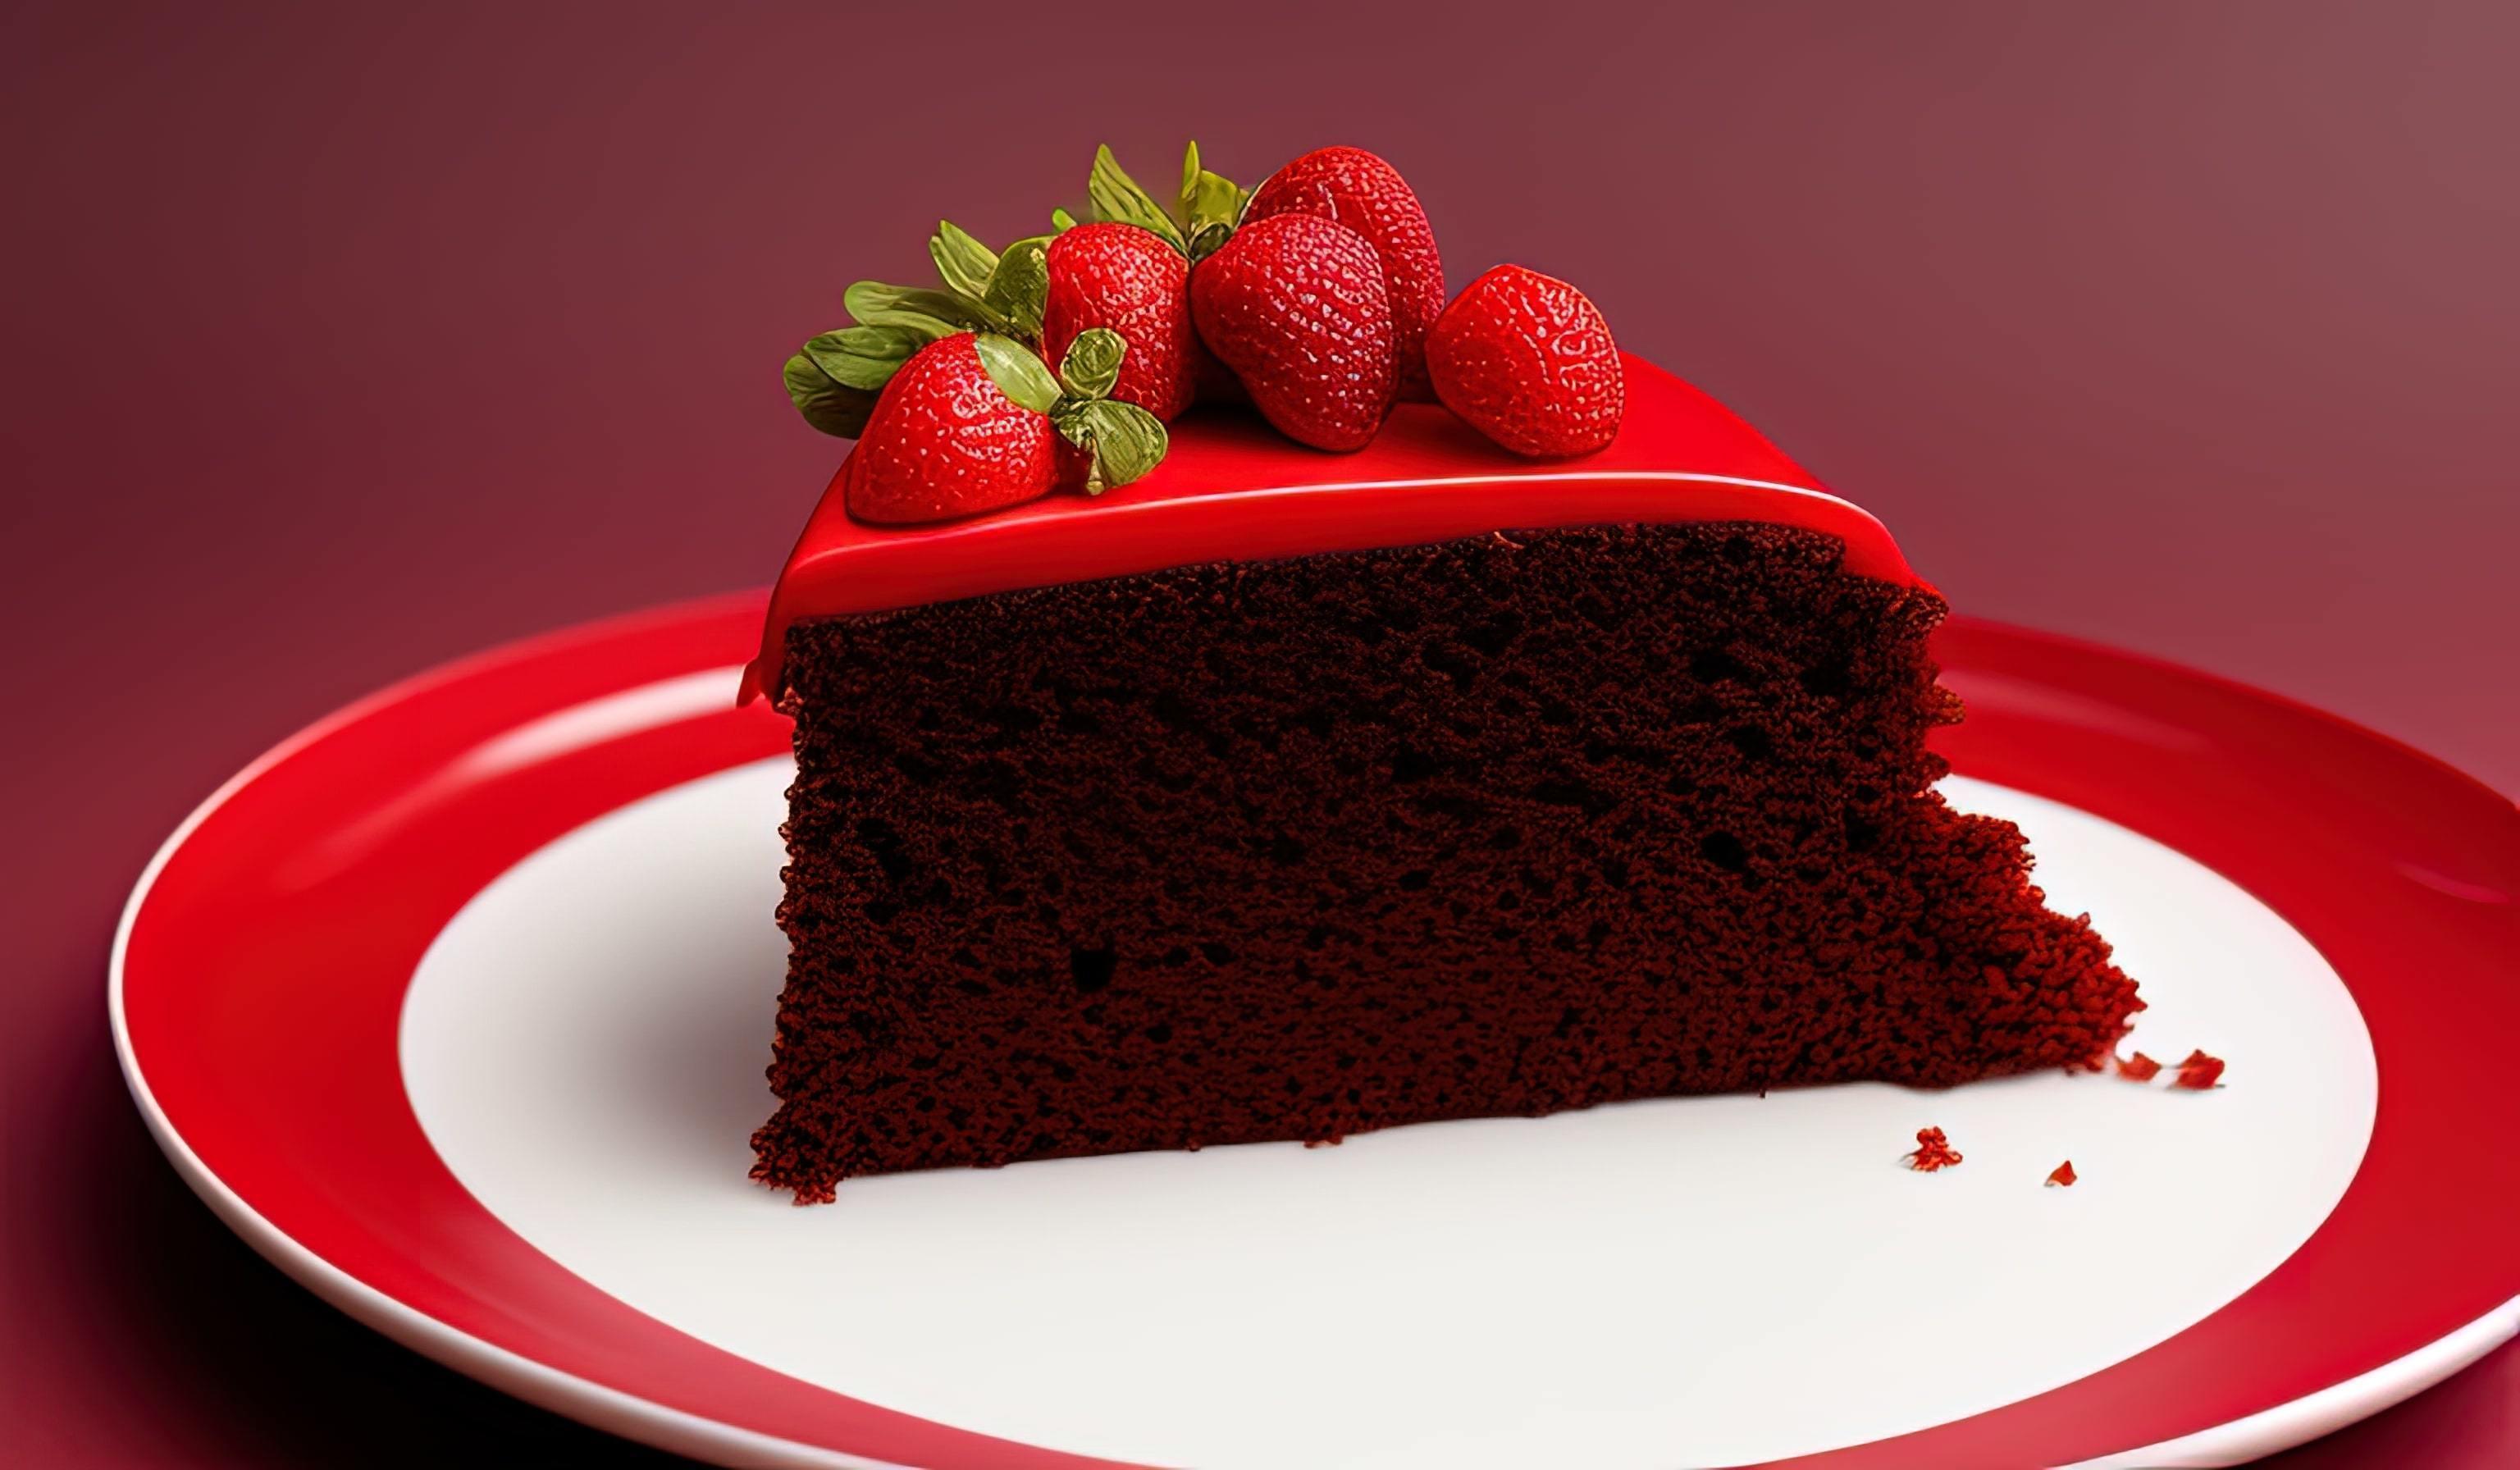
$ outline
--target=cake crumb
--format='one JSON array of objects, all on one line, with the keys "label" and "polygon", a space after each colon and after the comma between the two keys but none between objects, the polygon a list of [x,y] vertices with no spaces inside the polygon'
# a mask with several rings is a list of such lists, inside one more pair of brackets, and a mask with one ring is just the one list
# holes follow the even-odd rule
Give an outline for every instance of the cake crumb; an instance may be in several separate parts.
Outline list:
[{"label": "cake crumb", "polygon": [[2047,1178],[2046,1182],[2047,1186],[2072,1186],[2076,1181],[2078,1177],[2070,1160],[2066,1160],[2058,1165]]},{"label": "cake crumb", "polygon": [[2138,1050],[2130,1057],[2114,1059],[2117,1076],[2138,1083],[2150,1082],[2161,1070],[2162,1064]]},{"label": "cake crumb", "polygon": [[1909,1167],[1917,1172],[1933,1172],[1962,1163],[1962,1155],[1950,1147],[1945,1132],[1939,1126],[1918,1130],[1916,1135],[1917,1148],[1906,1158]]},{"label": "cake crumb", "polygon": [[2194,1050],[2179,1064],[2178,1075],[2172,1084],[2175,1088],[2198,1091],[2211,1090],[2219,1086],[2227,1064],[2222,1059],[2211,1055],[2200,1048]]}]

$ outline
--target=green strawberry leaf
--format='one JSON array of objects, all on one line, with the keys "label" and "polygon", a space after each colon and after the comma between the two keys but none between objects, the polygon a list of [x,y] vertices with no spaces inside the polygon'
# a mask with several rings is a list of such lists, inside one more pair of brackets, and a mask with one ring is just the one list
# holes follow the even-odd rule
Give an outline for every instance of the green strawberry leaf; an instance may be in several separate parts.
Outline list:
[{"label": "green strawberry leaf", "polygon": [[843,300],[849,315],[860,324],[875,326],[898,326],[925,333],[931,338],[966,330],[1008,330],[1006,321],[983,303],[944,290],[896,287],[875,282],[857,282],[847,288]]},{"label": "green strawberry leaf", "polygon": [[1076,400],[1105,399],[1115,383],[1127,349],[1126,339],[1108,328],[1093,328],[1079,334],[1070,343],[1058,372],[1068,395]]},{"label": "green strawberry leaf", "polygon": [[1072,213],[1063,207],[1056,207],[1052,210],[1051,217],[1055,233],[1063,233],[1075,227],[1078,222]]},{"label": "green strawberry leaf", "polygon": [[1032,411],[1047,414],[1058,405],[1061,396],[1058,382],[1036,353],[1027,345],[1009,336],[983,333],[977,337],[976,346],[982,365],[995,384],[1013,402]]},{"label": "green strawberry leaf", "polygon": [[1107,146],[1099,147],[1087,188],[1096,219],[1132,224],[1152,231],[1178,250],[1187,251],[1187,244],[1179,228],[1163,207],[1118,165]]},{"label": "green strawberry leaf", "polygon": [[858,326],[822,334],[808,340],[799,351],[834,382],[845,387],[869,391],[878,391],[908,358],[932,338],[921,331],[903,327]]},{"label": "green strawberry leaf", "polygon": [[1168,435],[1162,423],[1141,406],[1104,399],[1066,400],[1053,414],[1053,423],[1066,439],[1088,455],[1088,475],[1084,488],[1088,495],[1098,495],[1114,486],[1125,485],[1143,476],[1161,461],[1168,447]]},{"label": "green strawberry leaf", "polygon": [[940,221],[929,245],[930,254],[947,289],[960,295],[974,298],[982,297],[991,275],[998,266],[998,255],[976,239],[948,221]]},{"label": "green strawberry leaf", "polygon": [[1233,237],[1235,226],[1231,223],[1213,222],[1198,227],[1192,236],[1187,253],[1194,266],[1216,252]]},{"label": "green strawberry leaf", "polygon": [[1195,141],[1189,145],[1185,157],[1179,206],[1183,227],[1196,256],[1196,244],[1202,237],[1221,227],[1227,235],[1238,224],[1246,195],[1229,179],[1201,168]]},{"label": "green strawberry leaf", "polygon": [[878,396],[873,391],[845,386],[832,380],[814,360],[800,353],[788,360],[782,374],[789,398],[806,422],[818,430],[840,437],[855,438],[861,433]]},{"label": "green strawberry leaf", "polygon": [[1022,239],[1010,245],[1000,257],[982,295],[983,304],[1000,318],[1002,331],[1027,337],[1038,337],[1042,327],[1049,277],[1046,252],[1051,236]]}]

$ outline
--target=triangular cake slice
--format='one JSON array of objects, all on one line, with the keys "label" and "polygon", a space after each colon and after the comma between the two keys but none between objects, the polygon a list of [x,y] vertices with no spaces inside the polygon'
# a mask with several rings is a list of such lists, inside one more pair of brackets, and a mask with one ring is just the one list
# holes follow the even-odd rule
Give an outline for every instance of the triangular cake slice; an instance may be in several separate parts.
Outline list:
[{"label": "triangular cake slice", "polygon": [[781,1106],[755,1136],[758,1179],[815,1200],[851,1175],[1130,1150],[1339,1136],[1427,1119],[1542,1114],[1623,1099],[1874,1079],[1934,1088],[2022,1070],[2098,1065],[2141,1003],[2092,926],[2045,908],[2016,827],[1946,806],[1927,733],[1959,717],[1927,649],[1946,607],[1873,517],[1833,495],[1704,394],[1631,357],[1626,422],[1612,447],[1574,463],[1515,460],[1433,406],[1403,405],[1363,453],[1323,456],[1239,419],[1190,416],[1152,475],[1097,499],[1063,495],[945,526],[885,530],[849,521],[834,484],[785,569],[748,685],[795,719],[785,925],[792,946],[770,1077]]}]

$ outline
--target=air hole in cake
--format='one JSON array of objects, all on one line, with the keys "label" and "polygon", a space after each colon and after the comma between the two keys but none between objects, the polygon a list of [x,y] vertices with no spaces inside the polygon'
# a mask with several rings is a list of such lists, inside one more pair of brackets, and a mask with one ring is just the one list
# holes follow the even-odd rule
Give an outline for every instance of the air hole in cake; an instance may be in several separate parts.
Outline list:
[{"label": "air hole in cake", "polygon": [[1477,659],[1462,648],[1446,644],[1431,643],[1420,648],[1420,659],[1429,668],[1448,677],[1458,690],[1467,690],[1475,681],[1478,671]]},{"label": "air hole in cake", "polygon": [[1727,740],[1745,758],[1756,760],[1767,759],[1774,751],[1774,741],[1767,732],[1756,726],[1743,725],[1731,728],[1726,734]]},{"label": "air hole in cake", "polygon": [[1010,739],[1037,731],[1046,721],[1039,712],[1024,706],[1002,702],[983,710],[981,718],[998,729],[1002,738]]},{"label": "air hole in cake", "polygon": [[1501,655],[1510,647],[1523,631],[1524,621],[1520,614],[1508,609],[1463,631],[1462,640],[1478,653],[1491,658]]},{"label": "air hole in cake", "polygon": [[1692,654],[1689,663],[1689,673],[1692,678],[1704,685],[1743,679],[1747,670],[1729,652],[1719,649],[1708,649]]},{"label": "air hole in cake", "polygon": [[1447,791],[1429,791],[1412,795],[1408,803],[1426,816],[1445,819],[1457,823],[1473,823],[1484,819],[1489,814],[1486,804],[1466,794]]},{"label": "air hole in cake", "polygon": [[1805,690],[1816,697],[1834,698],[1844,695],[1850,689],[1849,669],[1843,660],[1831,659],[1806,669],[1800,674],[1799,681]]},{"label": "air hole in cake", "polygon": [[1148,712],[1170,731],[1194,734],[1200,733],[1203,728],[1196,713],[1180,690],[1166,689],[1158,691],[1148,703]]},{"label": "air hole in cake", "polygon": [[1414,784],[1430,779],[1443,773],[1449,764],[1436,756],[1404,744],[1396,750],[1391,760],[1391,779],[1397,784]]},{"label": "air hole in cake", "polygon": [[1090,994],[1105,990],[1112,981],[1118,962],[1116,950],[1109,948],[1072,950],[1069,957],[1070,974],[1077,992]]},{"label": "air hole in cake", "polygon": [[1579,809],[1590,814],[1597,814],[1608,810],[1613,803],[1596,788],[1580,781],[1552,778],[1535,784],[1528,793],[1531,799],[1542,804]]},{"label": "air hole in cake", "polygon": [[1732,872],[1741,872],[1747,869],[1749,855],[1743,843],[1732,832],[1719,830],[1707,833],[1700,841],[1699,850],[1702,856],[1718,867]]}]

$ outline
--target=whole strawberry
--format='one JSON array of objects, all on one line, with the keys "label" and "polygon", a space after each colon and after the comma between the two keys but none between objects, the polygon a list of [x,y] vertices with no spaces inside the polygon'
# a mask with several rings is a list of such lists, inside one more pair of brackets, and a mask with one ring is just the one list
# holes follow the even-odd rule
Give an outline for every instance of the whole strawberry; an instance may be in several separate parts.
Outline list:
[{"label": "whole strawberry", "polygon": [[1536,458],[1577,455],[1605,447],[1616,434],[1624,410],[1624,373],[1615,342],[1598,309],[1574,286],[1520,266],[1506,265],[1483,274],[1445,309],[1426,339],[1427,366],[1432,386],[1443,404],[1489,438],[1517,454]]},{"label": "whole strawberry", "polygon": [[1363,236],[1375,251],[1385,277],[1397,345],[1400,398],[1420,402],[1430,397],[1424,358],[1426,334],[1445,305],[1445,279],[1434,235],[1418,197],[1393,166],[1370,151],[1348,147],[1328,147],[1307,153],[1280,170],[1254,190],[1242,217],[1243,225],[1290,213],[1307,214],[1341,224]]},{"label": "whole strawberry", "polygon": [[[1045,495],[1058,483],[1060,436],[1048,413],[1019,405],[992,377],[978,334],[960,332],[918,348],[882,387],[846,467],[845,508],[857,519],[886,525],[948,519],[1011,506]],[[1029,350],[1005,337],[989,338],[991,356]]]},{"label": "whole strawberry", "polygon": [[1191,290],[1195,327],[1206,345],[1236,376],[1260,413],[1283,434],[1326,451],[1359,449],[1372,439],[1392,404],[1396,383],[1397,346],[1381,266],[1371,245],[1357,232],[1309,214],[1294,213],[1245,224],[1192,272]]},{"label": "whole strawberry", "polygon": [[1181,251],[1151,231],[1125,223],[1087,223],[1058,234],[1047,246],[1047,287],[1042,318],[1042,355],[1051,362],[1061,361],[1080,333],[1096,328],[1108,328],[1126,340],[1128,350],[1109,397],[1144,408],[1167,423],[1192,404],[1196,392],[1196,341],[1192,323],[1188,291],[1189,264]]},{"label": "whole strawberry", "polygon": [[960,333],[920,347],[887,380],[869,415],[844,470],[844,507],[853,518],[877,524],[911,524],[955,518],[1018,504],[1064,485],[1094,495],[1140,478],[1161,461],[1169,444],[1164,425],[1144,408],[1108,396],[1125,370],[1128,343],[1113,330],[1089,329],[1077,334],[1055,374],[1026,343],[1002,334]]}]

